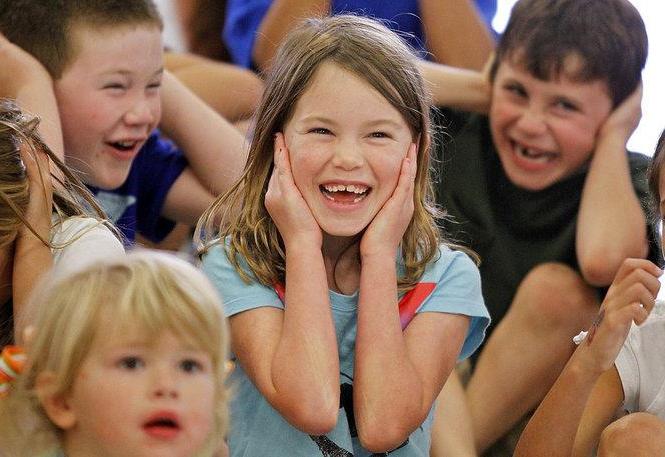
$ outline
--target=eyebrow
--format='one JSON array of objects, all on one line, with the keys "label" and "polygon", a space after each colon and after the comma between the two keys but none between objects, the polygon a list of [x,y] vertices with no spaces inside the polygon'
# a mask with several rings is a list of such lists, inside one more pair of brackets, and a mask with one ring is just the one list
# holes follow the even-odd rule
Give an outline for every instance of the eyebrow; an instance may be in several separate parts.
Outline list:
[{"label": "eyebrow", "polygon": [[[363,124],[364,127],[373,127],[383,125],[388,125],[396,129],[403,127],[400,123],[396,121],[391,119],[382,118],[380,119],[376,119]],[[306,116],[299,121],[302,123],[306,123],[319,122],[336,126],[337,122],[325,116],[312,115],[310,116]]]},{"label": "eyebrow", "polygon": [[[101,73],[102,76],[118,74],[124,76],[130,76],[134,73],[128,70],[121,69],[119,70],[111,70]],[[160,75],[164,73],[164,67],[161,67],[150,76],[152,77]]]}]

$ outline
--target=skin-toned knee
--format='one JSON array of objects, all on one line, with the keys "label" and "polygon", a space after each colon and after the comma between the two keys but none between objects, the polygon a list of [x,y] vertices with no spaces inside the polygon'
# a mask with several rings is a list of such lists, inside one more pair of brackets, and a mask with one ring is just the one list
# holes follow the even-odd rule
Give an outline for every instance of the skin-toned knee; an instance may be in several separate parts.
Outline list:
[{"label": "skin-toned knee", "polygon": [[583,279],[580,274],[568,266],[560,263],[545,263],[537,266],[530,271],[523,280],[519,287],[513,302],[513,308],[531,317],[530,321],[537,325],[542,325],[551,328],[581,328],[588,323],[588,319],[597,311],[598,301],[595,291]]},{"label": "skin-toned knee", "polygon": [[623,456],[627,455],[636,456],[648,456],[661,455],[665,446],[665,422],[652,414],[640,412],[627,415],[609,425],[601,435],[598,451],[598,457]]}]

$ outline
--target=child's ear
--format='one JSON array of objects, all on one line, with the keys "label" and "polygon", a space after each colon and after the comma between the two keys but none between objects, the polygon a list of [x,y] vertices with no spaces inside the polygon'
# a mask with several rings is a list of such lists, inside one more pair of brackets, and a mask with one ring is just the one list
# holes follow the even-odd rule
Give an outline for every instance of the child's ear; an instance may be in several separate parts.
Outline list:
[{"label": "child's ear", "polygon": [[70,407],[68,395],[56,392],[56,374],[50,371],[45,371],[38,375],[36,381],[36,390],[37,396],[46,414],[53,423],[59,428],[63,430],[71,429],[76,424],[76,418],[74,410]]}]

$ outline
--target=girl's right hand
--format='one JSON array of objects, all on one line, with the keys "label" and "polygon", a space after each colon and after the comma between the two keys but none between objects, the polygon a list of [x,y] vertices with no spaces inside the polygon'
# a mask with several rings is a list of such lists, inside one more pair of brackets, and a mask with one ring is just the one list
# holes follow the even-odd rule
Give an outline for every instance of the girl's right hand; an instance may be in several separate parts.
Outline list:
[{"label": "girl's right hand", "polygon": [[587,363],[601,373],[612,367],[629,332],[632,322],[640,325],[645,321],[655,304],[655,300],[660,287],[659,277],[664,272],[651,262],[645,259],[626,259],[621,266],[602,304],[598,315],[591,327],[580,349],[589,355]]},{"label": "girl's right hand", "polygon": [[320,227],[314,218],[310,209],[296,185],[294,181],[290,164],[289,155],[284,139],[283,133],[279,132],[275,135],[274,167],[265,197],[265,205],[268,212],[275,223],[287,247],[291,245],[299,245],[304,242],[320,247],[322,243],[322,233]]}]

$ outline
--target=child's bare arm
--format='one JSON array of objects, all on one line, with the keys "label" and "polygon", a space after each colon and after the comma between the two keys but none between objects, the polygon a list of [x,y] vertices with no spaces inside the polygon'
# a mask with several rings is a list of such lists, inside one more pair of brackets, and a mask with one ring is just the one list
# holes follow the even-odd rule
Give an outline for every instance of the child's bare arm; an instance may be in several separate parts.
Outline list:
[{"label": "child's bare arm", "polygon": [[[21,144],[21,155],[27,171],[29,186],[30,200],[25,218],[35,232],[30,230],[24,223],[19,231],[15,242],[12,281],[12,289],[15,323],[20,323],[24,305],[30,293],[43,273],[49,270],[53,262],[49,247],[43,241],[49,241],[51,227],[52,193],[49,159],[41,150],[33,150],[26,144]],[[0,96],[14,98],[22,109],[41,118],[39,129],[44,141],[58,154],[62,157],[63,151],[59,115],[52,88],[52,81],[45,68],[33,57],[0,34],[0,59],[3,63],[0,67]]]},{"label": "child's bare arm", "polygon": [[622,404],[624,397],[622,384],[617,368],[613,366],[599,377],[590,394],[582,415],[575,439],[572,457],[586,457],[593,454],[593,450],[597,447],[602,432],[612,421],[617,410]]},{"label": "child's bare arm", "polygon": [[53,258],[49,246],[44,243],[49,241],[51,228],[52,198],[51,176],[49,170],[49,160],[45,153],[37,149],[33,150],[24,144],[21,149],[22,158],[27,170],[29,185],[30,201],[24,218],[30,226],[23,224],[18,232],[15,244],[12,280],[13,309],[16,334],[20,334],[22,329],[24,307],[32,291],[44,273],[49,271],[53,264]]},{"label": "child's bare arm", "polygon": [[286,257],[285,311],[272,308],[260,308],[235,315],[230,319],[233,347],[241,364],[260,392],[281,415],[295,427],[307,433],[318,435],[329,432],[335,426],[339,407],[339,361],[336,338],[328,294],[327,278],[321,251],[322,235],[318,225],[293,181],[287,151],[282,137],[279,133],[276,142],[275,167],[265,199],[265,204],[284,241]]},{"label": "child's bare arm", "polygon": [[273,0],[257,32],[253,52],[253,61],[261,70],[265,70],[269,67],[277,49],[287,34],[299,22],[307,17],[328,15],[330,8],[330,0]]},{"label": "child's bare arm", "polygon": [[486,72],[481,72],[420,60],[418,66],[432,95],[432,103],[436,106],[444,106],[474,112],[485,113],[489,110],[491,86]]},{"label": "child's bare arm", "polygon": [[621,399],[617,397],[617,385],[599,386],[608,396],[602,401],[594,394],[593,410],[586,412],[587,402],[600,377],[606,382],[604,373],[611,369],[633,322],[642,324],[653,307],[660,285],[658,278],[663,272],[652,263],[643,259],[626,259],[620,268],[612,285],[609,290],[599,313],[586,338],[580,345],[547,395],[529,422],[516,448],[516,456],[546,455],[551,456],[571,456],[581,418],[585,415],[584,433],[576,445],[580,449],[590,446],[589,437],[597,433],[589,430],[597,430],[607,418],[607,410],[617,406]]},{"label": "child's bare arm", "polygon": [[161,126],[164,133],[178,145],[188,159],[190,174],[186,171],[178,179],[167,196],[163,211],[164,215],[175,215],[177,220],[194,224],[198,217],[187,217],[194,207],[203,209],[213,201],[213,197],[227,191],[239,176],[245,161],[244,138],[234,127],[188,89],[171,74],[165,71],[162,91],[163,113]]},{"label": "child's bare arm", "polygon": [[38,116],[41,121],[39,127],[40,133],[45,142],[60,159],[64,160],[64,151],[61,124],[51,78],[46,69],[30,54],[7,40],[4,35],[0,34],[0,60],[2,64],[0,71],[0,96],[14,99],[25,112]]},{"label": "child's bare arm", "polygon": [[252,116],[260,100],[263,90],[263,83],[257,75],[249,70],[233,65],[208,59],[192,54],[165,53],[165,67],[174,74],[177,78],[226,119],[233,123],[247,119]]},{"label": "child's bare arm", "polygon": [[595,152],[592,157],[582,196],[578,218],[576,241],[577,258],[584,278],[592,285],[601,286],[609,284],[625,258],[644,258],[648,249],[646,217],[633,188],[629,166],[626,154],[626,143],[638,124],[641,114],[640,104],[642,92],[641,86],[612,112],[598,133]]},{"label": "child's bare arm", "polygon": [[452,66],[480,70],[489,57],[494,47],[494,41],[487,26],[475,7],[473,0],[420,0],[419,4],[426,36],[427,48],[433,55],[435,61]]},{"label": "child's bare arm", "polygon": [[359,439],[364,447],[373,452],[386,452],[396,448],[425,420],[435,399],[452,369],[462,346],[470,322],[467,316],[442,313],[425,313],[415,316],[403,334],[398,312],[395,259],[399,243],[412,217],[414,205],[413,188],[416,171],[416,147],[413,143],[403,164],[397,187],[365,232],[360,245],[361,263],[360,290],[358,308],[358,324],[355,351],[354,386],[354,410]]}]

